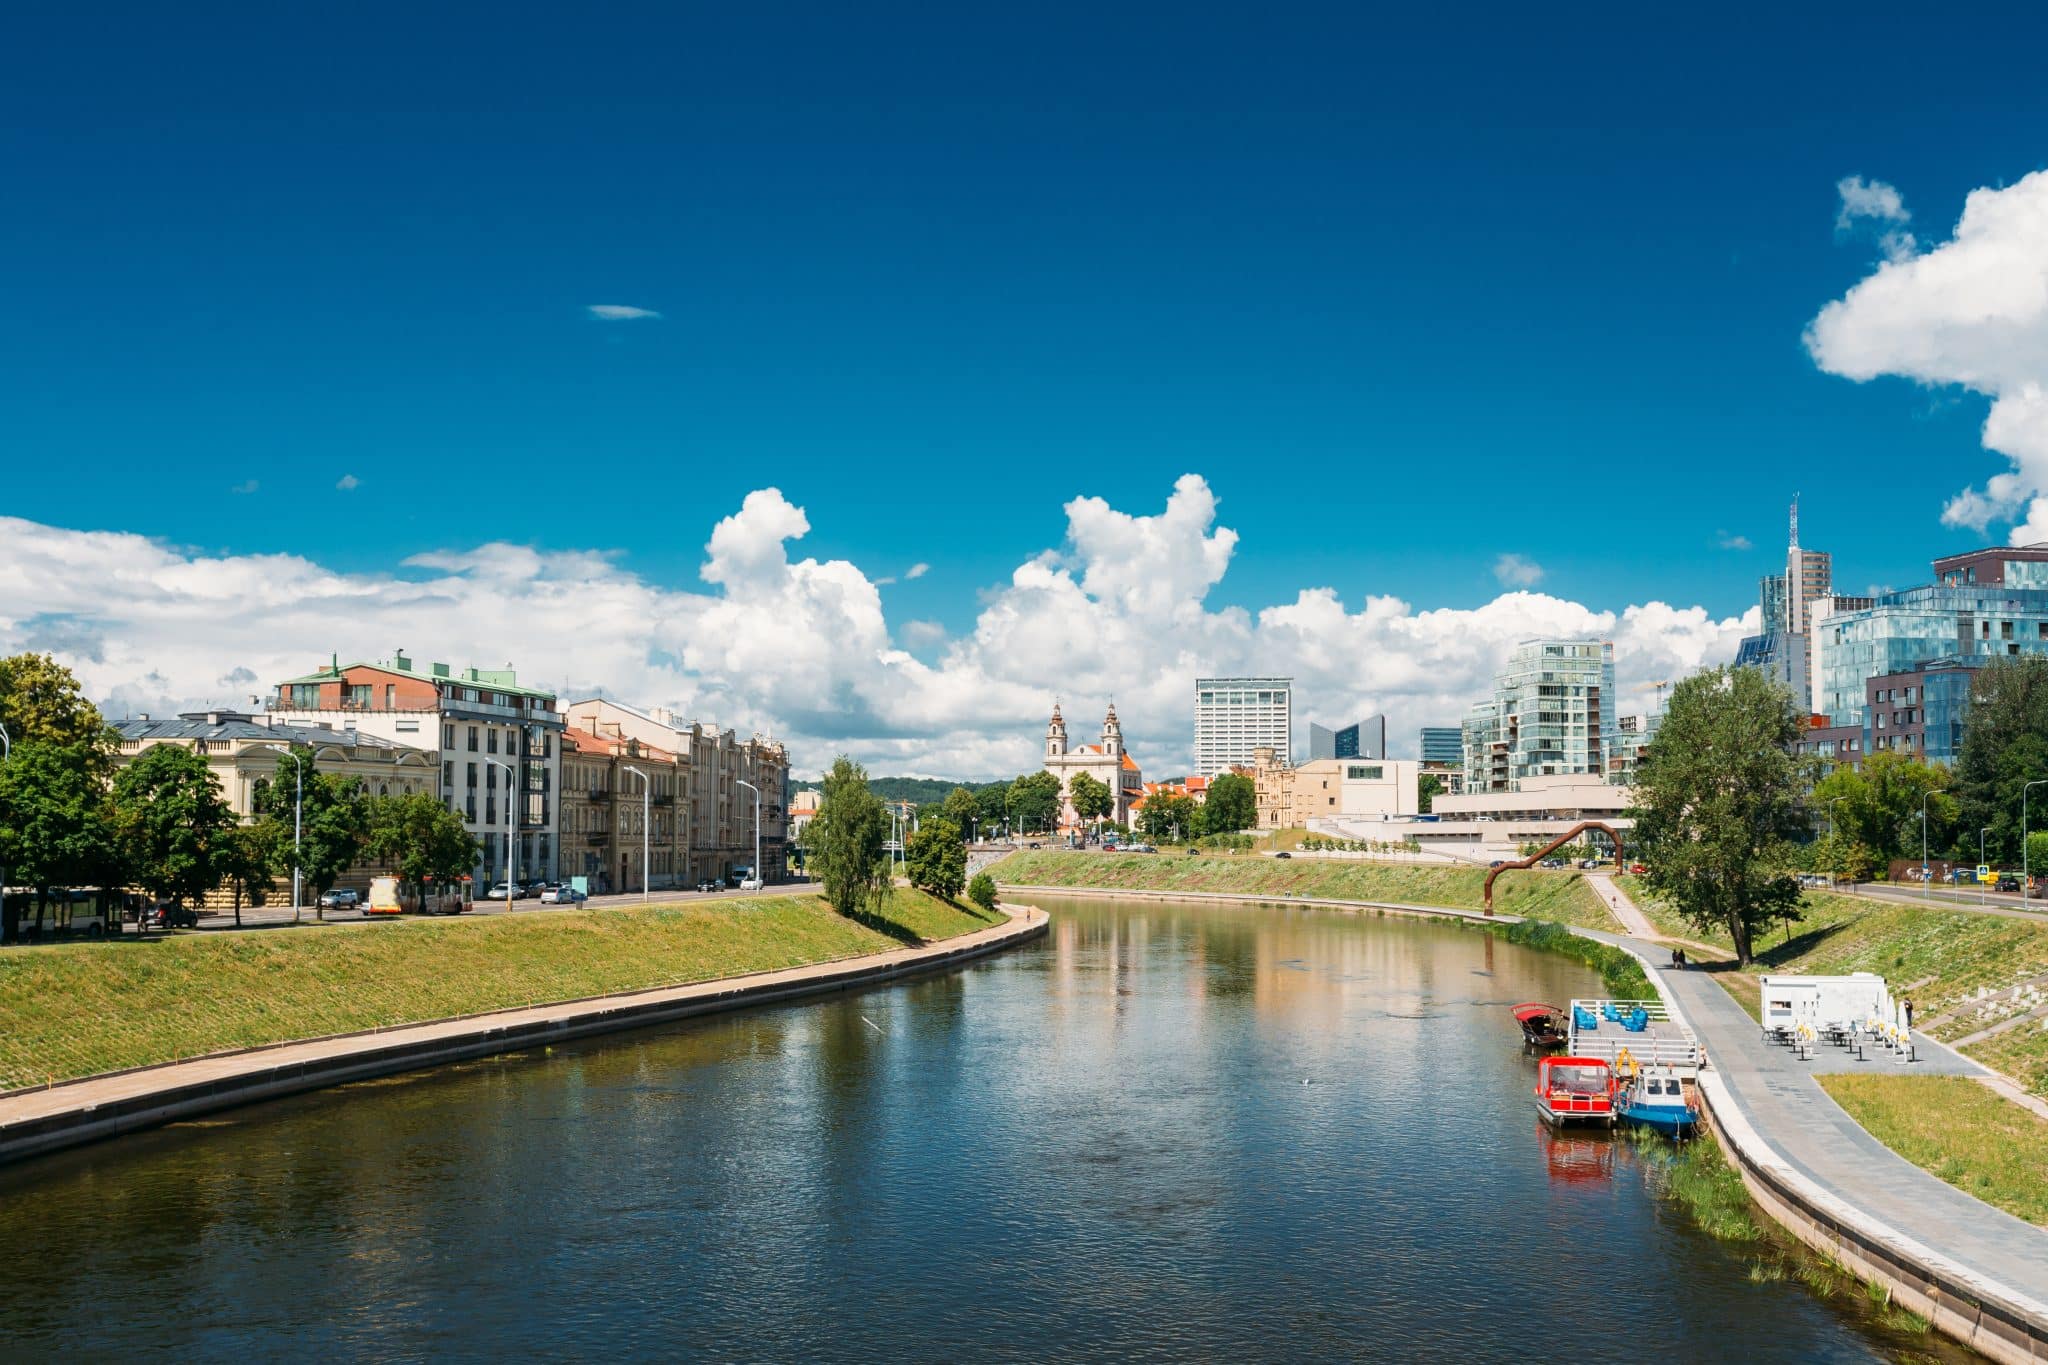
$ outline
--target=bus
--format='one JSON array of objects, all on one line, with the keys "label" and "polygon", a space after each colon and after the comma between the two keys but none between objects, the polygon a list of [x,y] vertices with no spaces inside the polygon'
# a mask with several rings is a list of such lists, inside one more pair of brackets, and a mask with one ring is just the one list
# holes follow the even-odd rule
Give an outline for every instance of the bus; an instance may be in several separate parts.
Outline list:
[{"label": "bus", "polygon": [[418,888],[396,877],[373,877],[364,909],[366,916],[377,917],[394,916],[406,913],[441,914],[458,914],[473,908],[472,883],[467,876],[455,882],[426,884]]}]

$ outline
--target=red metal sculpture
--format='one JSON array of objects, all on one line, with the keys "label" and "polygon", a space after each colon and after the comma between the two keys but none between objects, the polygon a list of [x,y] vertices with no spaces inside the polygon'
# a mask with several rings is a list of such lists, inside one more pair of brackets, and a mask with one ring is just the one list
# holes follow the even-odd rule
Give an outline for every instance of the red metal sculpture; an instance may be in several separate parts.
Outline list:
[{"label": "red metal sculpture", "polygon": [[1529,857],[1490,868],[1485,881],[1483,895],[1485,915],[1494,915],[1493,888],[1495,879],[1502,872],[1533,867],[1557,849],[1572,842],[1581,834],[1593,829],[1604,833],[1613,841],[1617,871],[1623,866],[1623,839],[1614,828],[1604,822],[1582,822]]}]

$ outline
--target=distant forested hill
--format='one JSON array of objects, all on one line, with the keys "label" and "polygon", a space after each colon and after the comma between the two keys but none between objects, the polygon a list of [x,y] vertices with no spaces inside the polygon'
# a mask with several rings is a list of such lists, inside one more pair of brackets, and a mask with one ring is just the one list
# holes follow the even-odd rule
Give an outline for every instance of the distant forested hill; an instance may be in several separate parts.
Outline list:
[{"label": "distant forested hill", "polygon": [[[964,782],[941,779],[906,777],[870,777],[869,788],[884,801],[894,803],[907,801],[919,806],[938,803],[957,786],[965,786],[977,792],[988,786],[1009,786],[1008,782],[990,783]],[[819,785],[815,780],[796,783],[797,790],[815,788]]]}]

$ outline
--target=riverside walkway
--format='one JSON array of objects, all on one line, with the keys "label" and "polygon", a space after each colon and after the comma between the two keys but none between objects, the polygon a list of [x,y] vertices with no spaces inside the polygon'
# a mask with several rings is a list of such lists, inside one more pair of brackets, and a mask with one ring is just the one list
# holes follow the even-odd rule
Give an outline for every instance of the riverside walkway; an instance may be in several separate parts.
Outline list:
[{"label": "riverside walkway", "polygon": [[[1965,1193],[1883,1146],[1827,1095],[1815,1078],[1821,1074],[1958,1075],[1991,1081],[1994,1073],[1924,1035],[1915,1038],[1917,1061],[1902,1063],[1875,1047],[1860,1061],[1841,1048],[1822,1046],[1811,1061],[1800,1061],[1790,1049],[1763,1041],[1760,1027],[1704,964],[1677,971],[1667,968],[1670,941],[1640,934],[1588,933],[1640,955],[1669,1000],[1702,1041],[1711,1065],[1702,1080],[1724,1129],[1745,1128],[1823,1199],[1815,1202],[1840,1224],[1875,1242],[1897,1265],[1927,1267],[2041,1332],[2048,1332],[2048,1232]],[[2001,1359],[2036,1359],[2027,1344],[2010,1342],[2012,1323],[2001,1330],[1995,1324],[1971,1343]],[[1600,890],[1623,924],[1645,930],[1649,922],[1618,887],[1602,877]]]}]

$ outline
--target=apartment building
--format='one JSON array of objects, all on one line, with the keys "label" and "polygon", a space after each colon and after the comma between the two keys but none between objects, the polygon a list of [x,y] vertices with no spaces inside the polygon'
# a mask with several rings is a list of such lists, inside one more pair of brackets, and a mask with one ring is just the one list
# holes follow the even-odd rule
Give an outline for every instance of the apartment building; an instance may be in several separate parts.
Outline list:
[{"label": "apartment building", "polygon": [[1257,748],[1268,747],[1291,762],[1291,677],[1198,678],[1195,691],[1194,772],[1203,776],[1215,776],[1234,767],[1252,767]]},{"label": "apartment building", "polygon": [[757,807],[759,820],[760,874],[770,881],[785,878],[787,866],[788,755],[784,745],[758,734],[743,740],[733,731],[683,719],[667,708],[640,709],[605,697],[573,701],[565,710],[570,723],[600,736],[634,740],[674,755],[678,766],[678,814],[688,851],[681,868],[682,882],[740,877],[754,869]]},{"label": "apartment building", "polygon": [[585,877],[591,894],[675,888],[694,884],[688,877],[687,801],[683,765],[676,754],[631,737],[603,734],[571,724],[562,735],[561,864],[563,877]]},{"label": "apartment building", "polygon": [[1613,646],[1610,642],[1587,639],[1537,639],[1519,644],[1495,678],[1494,697],[1474,705],[1463,726],[1465,771],[1464,794],[1516,791],[1524,778],[1588,773],[1604,779],[1617,727]]},{"label": "apartment building", "polygon": [[[482,845],[474,877],[486,887],[508,875],[523,881],[558,877],[558,792],[560,784],[560,736],[565,724],[551,693],[519,685],[513,669],[454,669],[443,663],[420,664],[401,651],[386,661],[340,665],[336,655],[328,666],[278,684],[269,709],[273,720],[341,734],[352,732],[426,750],[437,760],[437,793]],[[506,843],[508,831],[513,836],[508,869]]]}]

